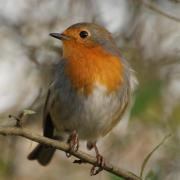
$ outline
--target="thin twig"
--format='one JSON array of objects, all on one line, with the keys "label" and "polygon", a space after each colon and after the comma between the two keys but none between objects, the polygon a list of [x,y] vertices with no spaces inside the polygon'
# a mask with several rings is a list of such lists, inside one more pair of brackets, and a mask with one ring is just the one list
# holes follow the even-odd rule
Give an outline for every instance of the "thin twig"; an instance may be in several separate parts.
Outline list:
[{"label": "thin twig", "polygon": [[[69,148],[68,144],[42,136],[23,128],[11,127],[0,127],[0,134],[3,135],[11,135],[20,136],[33,141],[36,142],[50,146],[51,146],[57,149],[61,150],[65,152],[68,152]],[[127,180],[141,180],[141,178],[140,178],[131,172],[121,169],[118,168],[108,163],[107,162],[103,169],[113,174],[123,178]],[[93,157],[81,151],[76,151],[78,152],[71,152],[71,154],[84,162],[86,162],[93,165],[96,165],[96,158]]]},{"label": "thin twig", "polygon": [[154,148],[146,157],[143,162],[141,168],[140,177],[143,178],[143,173],[146,165],[149,160],[155,151],[162,145],[163,145],[166,140],[170,137],[171,137],[171,134],[167,134],[169,135],[166,135],[160,143],[156,146]]},{"label": "thin twig", "polygon": [[166,12],[159,7],[158,6],[157,4],[144,0],[135,0],[141,2],[145,6],[153,11],[154,11],[160,14],[161,15],[166,17],[179,23],[180,23],[180,18],[172,15]]}]

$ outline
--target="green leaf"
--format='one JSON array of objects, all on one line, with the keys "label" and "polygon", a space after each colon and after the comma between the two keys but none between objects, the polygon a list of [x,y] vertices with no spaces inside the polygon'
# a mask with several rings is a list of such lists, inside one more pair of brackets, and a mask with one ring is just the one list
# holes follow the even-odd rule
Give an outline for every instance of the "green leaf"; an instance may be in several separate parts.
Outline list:
[{"label": "green leaf", "polygon": [[35,114],[36,112],[32,110],[28,109],[24,109],[23,112],[23,114],[24,116],[29,115]]}]

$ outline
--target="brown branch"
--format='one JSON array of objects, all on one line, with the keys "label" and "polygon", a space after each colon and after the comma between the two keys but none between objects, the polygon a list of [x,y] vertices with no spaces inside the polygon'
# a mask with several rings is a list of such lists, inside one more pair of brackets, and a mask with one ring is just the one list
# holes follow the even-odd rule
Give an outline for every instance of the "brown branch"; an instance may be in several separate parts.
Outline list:
[{"label": "brown branch", "polygon": [[145,6],[153,11],[154,11],[160,14],[161,15],[166,17],[179,23],[180,23],[180,18],[179,18],[168,13],[161,9],[160,10],[160,6],[159,8],[158,5],[154,3],[146,1],[147,0],[135,0],[141,2]]},{"label": "brown branch", "polygon": [[[66,152],[70,149],[69,148],[68,144],[42,136],[23,128],[13,127],[0,127],[0,135],[11,135],[20,136],[33,141],[36,142],[50,146],[63,151]],[[113,174],[123,178],[127,180],[141,180],[141,178],[140,178],[131,172],[121,169],[118,168],[108,163],[107,162],[104,168],[103,166],[103,169]],[[92,156],[85,153],[81,151],[76,151],[78,152],[71,152],[71,154],[84,162],[86,162],[93,165],[96,165],[96,158],[92,157]]]}]

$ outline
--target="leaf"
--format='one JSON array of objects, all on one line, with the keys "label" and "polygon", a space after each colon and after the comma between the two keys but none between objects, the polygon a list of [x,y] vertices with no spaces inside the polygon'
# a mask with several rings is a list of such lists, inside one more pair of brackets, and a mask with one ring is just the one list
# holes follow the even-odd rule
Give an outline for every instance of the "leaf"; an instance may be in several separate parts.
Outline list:
[{"label": "leaf", "polygon": [[24,116],[29,115],[35,114],[36,112],[32,110],[28,109],[24,109],[23,112],[23,114]]}]

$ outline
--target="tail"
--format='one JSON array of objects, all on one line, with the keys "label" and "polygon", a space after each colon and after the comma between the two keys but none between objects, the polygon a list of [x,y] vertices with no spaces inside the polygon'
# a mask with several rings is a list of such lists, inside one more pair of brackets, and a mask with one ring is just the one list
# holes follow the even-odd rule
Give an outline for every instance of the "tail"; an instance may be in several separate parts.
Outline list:
[{"label": "tail", "polygon": [[48,165],[48,164],[51,160],[56,149],[48,146],[46,145],[41,144],[37,145],[33,151],[28,155],[28,159],[31,160],[37,160],[40,164],[44,166],[47,165]]}]

